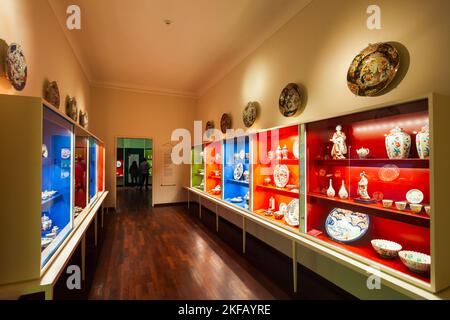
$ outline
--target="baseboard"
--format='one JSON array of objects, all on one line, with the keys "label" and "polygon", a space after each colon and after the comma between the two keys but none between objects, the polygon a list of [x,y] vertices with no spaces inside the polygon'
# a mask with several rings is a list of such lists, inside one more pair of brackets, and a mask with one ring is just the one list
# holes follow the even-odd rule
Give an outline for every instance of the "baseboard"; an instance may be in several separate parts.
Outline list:
[{"label": "baseboard", "polygon": [[187,205],[188,202],[186,201],[182,202],[178,202],[168,203],[159,203],[154,205],[155,209],[157,207],[161,207],[178,206],[183,206]]}]

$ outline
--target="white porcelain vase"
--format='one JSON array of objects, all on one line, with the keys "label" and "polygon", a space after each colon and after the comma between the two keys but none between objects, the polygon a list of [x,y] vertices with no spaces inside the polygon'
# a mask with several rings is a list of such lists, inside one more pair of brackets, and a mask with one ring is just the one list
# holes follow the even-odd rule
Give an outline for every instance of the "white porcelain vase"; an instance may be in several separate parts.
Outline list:
[{"label": "white porcelain vase", "polygon": [[344,180],[342,180],[342,184],[338,193],[340,199],[344,199],[342,200],[348,199],[349,195],[347,190],[346,189]]},{"label": "white porcelain vase", "polygon": [[429,128],[427,124],[426,126],[422,127],[420,131],[417,133],[416,138],[416,146],[418,154],[421,159],[425,159],[429,158],[430,152],[430,145],[429,132]]},{"label": "white porcelain vase", "polygon": [[389,159],[404,159],[408,158],[410,152],[411,144],[411,139],[410,135],[405,132],[400,127],[396,127],[391,130],[389,134],[387,134],[385,140],[386,148]]},{"label": "white porcelain vase", "polygon": [[329,187],[327,191],[327,196],[330,197],[330,198],[335,196],[335,191],[332,185],[332,179],[330,179],[329,182]]}]

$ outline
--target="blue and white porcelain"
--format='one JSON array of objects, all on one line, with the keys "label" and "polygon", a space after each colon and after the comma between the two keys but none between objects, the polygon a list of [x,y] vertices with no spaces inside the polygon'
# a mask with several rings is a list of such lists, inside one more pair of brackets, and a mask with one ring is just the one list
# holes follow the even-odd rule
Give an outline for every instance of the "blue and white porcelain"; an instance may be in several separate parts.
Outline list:
[{"label": "blue and white porcelain", "polygon": [[369,215],[339,208],[334,208],[330,213],[327,218],[325,224],[325,228],[328,235],[332,239],[336,241],[344,243],[348,243],[353,242],[362,238],[367,232],[369,228],[370,224],[370,220]]}]

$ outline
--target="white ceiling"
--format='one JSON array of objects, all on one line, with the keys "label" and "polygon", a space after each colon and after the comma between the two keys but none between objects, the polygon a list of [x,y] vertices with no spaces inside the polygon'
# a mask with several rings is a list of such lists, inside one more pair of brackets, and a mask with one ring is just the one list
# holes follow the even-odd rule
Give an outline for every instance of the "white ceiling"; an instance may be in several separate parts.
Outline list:
[{"label": "white ceiling", "polygon": [[[133,89],[198,97],[219,80],[291,18],[308,4],[312,0],[48,0],[55,13],[90,82],[94,85]],[[65,27],[67,18],[66,9],[70,4],[78,4],[81,9],[81,30],[70,31]],[[174,21],[170,27],[164,24],[165,18]]]}]

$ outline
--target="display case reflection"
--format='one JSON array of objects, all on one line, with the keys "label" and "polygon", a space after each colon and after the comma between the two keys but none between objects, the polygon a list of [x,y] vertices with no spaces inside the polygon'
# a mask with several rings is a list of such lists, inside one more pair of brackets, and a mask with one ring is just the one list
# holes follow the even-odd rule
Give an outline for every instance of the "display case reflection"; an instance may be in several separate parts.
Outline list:
[{"label": "display case reflection", "polygon": [[44,266],[70,231],[72,227],[72,178],[73,136],[73,125],[62,117],[45,107],[43,108],[42,159],[41,231],[41,265]]}]

